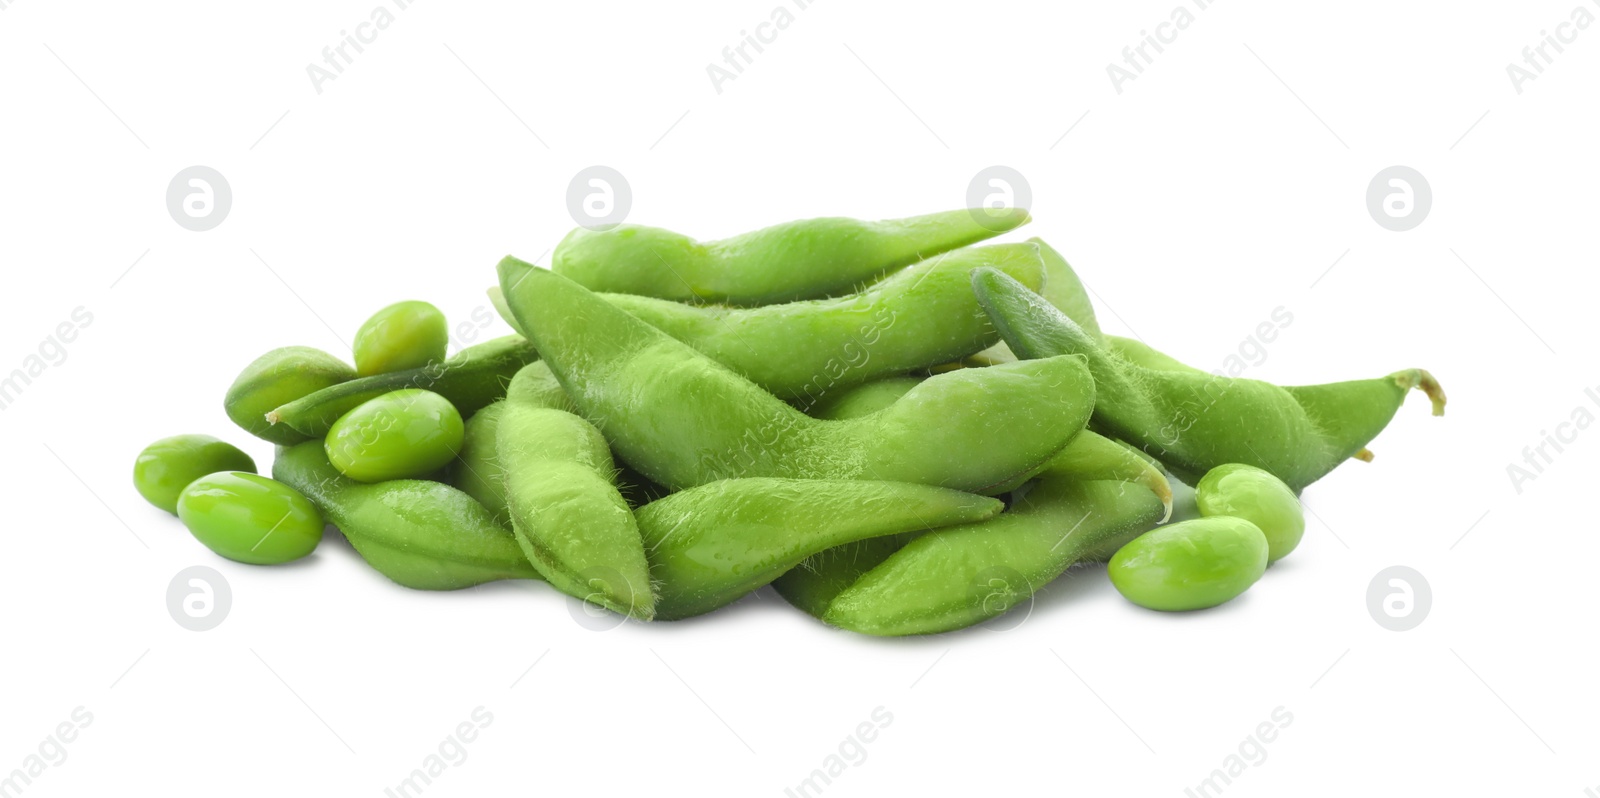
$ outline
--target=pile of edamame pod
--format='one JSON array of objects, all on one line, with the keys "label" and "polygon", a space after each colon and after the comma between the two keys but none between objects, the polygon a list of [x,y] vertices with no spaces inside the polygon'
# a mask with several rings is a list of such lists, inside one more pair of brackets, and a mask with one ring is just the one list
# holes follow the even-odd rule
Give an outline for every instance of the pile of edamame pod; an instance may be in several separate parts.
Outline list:
[{"label": "pile of edamame pod", "polygon": [[[241,450],[208,435],[183,435],[156,442],[137,457],[135,485],[151,503],[177,515],[199,541],[227,559],[256,564],[287,563],[313,552],[330,522],[377,572],[408,588],[449,591],[499,579],[543,580],[560,592],[640,620],[678,619],[710,612],[770,583],[791,604],[831,625],[871,635],[927,634],[967,627],[1008,611],[1075,565],[1107,561],[1110,580],[1133,603],[1163,612],[1208,608],[1238,597],[1299,543],[1305,527],[1297,494],[1347,460],[1362,458],[1414,387],[1442,414],[1446,397],[1430,373],[1416,368],[1368,379],[1292,388],[1204,372],[1137,341],[1102,333],[1085,287],[1062,256],[1041,240],[981,244],[1030,221],[1026,210],[966,209],[892,221],[827,218],[793,222],[714,242],[638,225],[573,230],[554,251],[550,270],[507,256],[489,295],[516,334],[446,355],[447,323],[435,306],[413,300],[381,309],[356,334],[352,366],[327,352],[296,346],[271,351],[245,367],[225,396],[226,413],[246,432],[278,445],[270,479]],[[1170,476],[1195,486],[1200,517],[1171,524]]]}]

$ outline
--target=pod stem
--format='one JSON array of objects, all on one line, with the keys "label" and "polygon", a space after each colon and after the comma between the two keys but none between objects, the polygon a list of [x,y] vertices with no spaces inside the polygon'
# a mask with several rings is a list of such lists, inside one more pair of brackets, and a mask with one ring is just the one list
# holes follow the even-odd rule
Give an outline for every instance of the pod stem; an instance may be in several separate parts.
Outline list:
[{"label": "pod stem", "polygon": [[1432,404],[1432,416],[1443,416],[1447,398],[1442,386],[1431,373],[1423,369],[1410,369],[1391,375],[1397,385],[1404,390],[1415,388],[1420,389],[1430,400]]}]

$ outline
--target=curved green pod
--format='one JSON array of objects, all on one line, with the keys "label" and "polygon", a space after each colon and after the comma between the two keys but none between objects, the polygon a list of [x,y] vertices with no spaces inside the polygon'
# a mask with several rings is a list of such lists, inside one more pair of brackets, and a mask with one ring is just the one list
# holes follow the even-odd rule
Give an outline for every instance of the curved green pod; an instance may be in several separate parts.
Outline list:
[{"label": "curved green pod", "polygon": [[643,295],[675,301],[751,305],[771,304],[847,293],[887,273],[932,256],[987,239],[1026,223],[1030,217],[1025,209],[964,209],[896,220],[866,221],[843,218],[821,218],[788,222],[719,241],[699,242],[681,234],[654,227],[622,225],[602,231],[577,227],[557,245],[552,257],[552,270],[595,291]]},{"label": "curved green pod", "polygon": [[971,291],[970,272],[979,267],[997,268],[1035,290],[1044,284],[1044,266],[1037,244],[1026,243],[967,248],[939,255],[897,273],[859,293],[833,298],[754,307],[698,306],[641,296],[608,293],[606,300],[734,370],[766,390],[803,407],[837,391],[882,377],[922,369],[968,356],[998,342],[999,337]]},{"label": "curved green pod", "polygon": [[327,353],[311,347],[293,346],[272,350],[249,364],[238,376],[227,392],[224,402],[225,411],[232,421],[254,436],[281,445],[289,445],[320,436],[303,433],[293,427],[274,425],[267,417],[268,413],[278,407],[356,379],[356,371],[349,365]]},{"label": "curved green pod", "polygon": [[638,525],[648,551],[652,575],[659,585],[658,619],[676,619],[702,614],[732,602],[774,580],[812,554],[863,539],[985,520],[1002,511],[1000,500],[912,483],[755,478],[719,481],[692,488],[645,505],[637,511]]},{"label": "curved green pod", "polygon": [[361,404],[390,392],[405,389],[425,389],[444,396],[455,406],[463,418],[504,397],[509,380],[521,367],[538,358],[538,353],[526,339],[516,335],[499,338],[466,348],[444,361],[419,368],[359,378],[326,388],[278,406],[265,416],[274,429],[282,426],[306,437],[323,437],[338,419]]},{"label": "curved green pod", "polygon": [[450,483],[484,505],[498,522],[510,526],[510,518],[505,494],[504,473],[498,459],[496,439],[501,415],[506,402],[500,401],[485,407],[465,422],[461,449],[457,459],[451,468]]},{"label": "curved green pod", "polygon": [[346,478],[329,462],[320,441],[311,441],[280,449],[273,466],[273,477],[307,496],[373,568],[398,584],[415,589],[453,590],[502,579],[536,579],[540,576],[524,555],[510,529],[497,524],[488,510],[465,493],[442,483],[425,480],[397,480],[367,485]]},{"label": "curved green pod", "polygon": [[624,459],[649,479],[676,490],[727,478],[757,476],[905,481],[980,493],[1039,470],[1082,430],[1095,391],[1081,357],[1036,360],[985,369],[965,369],[926,380],[886,411],[850,421],[821,421],[809,417],[726,368],[563,277],[508,257],[500,265],[501,283],[509,304],[582,414],[602,429]]},{"label": "curved green pod", "polygon": [[[1035,293],[998,271],[980,268],[973,275],[975,292],[1011,349],[1023,358],[1087,355],[1097,392],[1094,422],[1097,428],[1156,457],[1176,476],[1191,485],[1213,467],[1238,462],[1267,470],[1297,493],[1363,449],[1389,423],[1411,389],[1421,389],[1432,401],[1434,415],[1443,415],[1446,398],[1441,387],[1429,372],[1412,368],[1382,378],[1298,387],[1282,387],[1264,382],[1172,368],[1152,368],[1129,360],[1102,346]],[[1147,353],[1140,359],[1155,363]]]},{"label": "curved green pod", "polygon": [[530,562],[556,589],[623,614],[650,621],[656,614],[656,595],[636,518],[615,484],[616,471],[607,441],[591,423],[563,408],[567,398],[557,392],[553,375],[539,363],[521,370],[513,382],[517,386],[503,405],[497,431],[496,456],[504,475],[506,500],[516,538]]},{"label": "curved green pod", "polygon": [[891,636],[937,633],[963,628],[1006,613],[1072,566],[1109,542],[1129,541],[1156,525],[1164,510],[1161,501],[1147,489],[1119,481],[1080,482],[1069,478],[1046,476],[1004,514],[986,521],[923,533],[854,581],[829,603],[822,620],[830,624],[865,634]]}]

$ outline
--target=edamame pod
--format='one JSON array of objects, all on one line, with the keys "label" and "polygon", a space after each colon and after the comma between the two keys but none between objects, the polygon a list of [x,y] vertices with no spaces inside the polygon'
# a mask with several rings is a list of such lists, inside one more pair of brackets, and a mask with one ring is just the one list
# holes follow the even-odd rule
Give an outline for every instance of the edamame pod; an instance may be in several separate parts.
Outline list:
[{"label": "edamame pod", "polygon": [[227,392],[224,405],[229,418],[252,435],[280,445],[289,445],[321,435],[308,434],[287,426],[276,426],[267,419],[267,414],[276,408],[357,378],[352,367],[327,353],[310,347],[293,346],[273,350],[252,362],[241,372]]},{"label": "edamame pod", "polygon": [[1442,388],[1429,372],[1415,368],[1375,379],[1298,387],[1281,387],[1260,381],[1165,368],[1151,368],[1134,363],[1105,348],[1039,296],[997,270],[979,269],[973,275],[975,292],[1012,350],[1025,358],[1079,354],[1087,356],[1097,391],[1094,421],[1098,428],[1159,458],[1175,476],[1192,484],[1211,468],[1228,463],[1243,463],[1267,470],[1298,492],[1362,450],[1389,423],[1411,388],[1419,388],[1432,400],[1434,416],[1443,414],[1446,399]]},{"label": "edamame pod", "polygon": [[756,478],[719,481],[686,490],[648,504],[637,511],[638,526],[648,551],[652,576],[659,582],[658,619],[677,619],[702,614],[726,605],[772,581],[814,553],[863,539],[984,520],[1002,511],[1001,501],[941,488],[907,483]]},{"label": "edamame pod", "polygon": [[510,530],[496,523],[488,510],[471,497],[448,485],[426,480],[398,480],[366,485],[344,477],[328,460],[320,440],[280,449],[273,467],[273,476],[304,494],[337,526],[357,551],[375,569],[394,582],[414,589],[453,590],[502,579],[537,579],[539,575],[526,558]]},{"label": "edamame pod", "polygon": [[1034,289],[1044,284],[1045,269],[1037,244],[1025,243],[962,249],[939,255],[899,272],[861,292],[841,297],[746,308],[701,306],[625,294],[606,294],[606,300],[734,370],[775,395],[804,407],[836,391],[881,377],[925,368],[965,357],[996,343],[1000,338],[972,294],[970,272],[981,266],[997,268]]},{"label": "edamame pod", "polygon": [[828,549],[807,558],[772,583],[775,591],[791,605],[821,620],[834,598],[922,533],[912,532],[866,539]]},{"label": "edamame pod", "polygon": [[[1068,476],[1081,481],[1116,480],[1132,482],[1146,487],[1161,500],[1165,509],[1163,522],[1170,518],[1173,501],[1170,483],[1155,461],[1124,443],[1110,439],[1085,429],[1054,457],[1039,473]],[[858,386],[841,392],[812,412],[815,417],[826,419],[848,419],[869,415],[892,406],[923,380],[912,377],[899,377]],[[1020,486],[1025,479],[1017,479],[1008,488]]]},{"label": "edamame pod", "polygon": [[[655,615],[656,599],[643,543],[633,513],[617,489],[610,447],[597,429],[582,418],[559,407],[567,401],[550,389],[519,385],[516,396],[505,401],[496,437],[496,456],[504,473],[506,498],[516,538],[528,559],[556,589],[623,614],[650,621]],[[553,375],[535,363],[514,379],[519,383],[553,382]]]},{"label": "edamame pod", "polygon": [[749,305],[770,304],[846,293],[887,273],[929,257],[987,239],[1026,223],[1030,217],[1024,209],[964,209],[896,220],[865,221],[843,218],[822,218],[788,222],[719,241],[699,242],[669,230],[635,225],[620,225],[603,231],[577,228],[558,244],[552,257],[552,270],[595,291],[635,294],[677,301]]},{"label": "edamame pod", "polygon": [[1081,357],[1036,360],[985,369],[964,369],[927,380],[886,411],[850,421],[822,421],[810,418],[730,370],[610,304],[572,281],[509,257],[500,264],[501,285],[510,306],[579,410],[602,429],[627,462],[655,482],[679,490],[719,479],[760,476],[827,479],[873,479],[921,483],[980,493],[1040,469],[1082,430],[1095,391]]},{"label": "edamame pod", "polygon": [[1005,513],[987,521],[936,530],[919,536],[865,574],[834,598],[822,616],[827,623],[861,633],[891,636],[934,633],[963,628],[1005,613],[1109,540],[1130,540],[1154,526],[1164,510],[1153,492],[1119,481],[1079,482],[1066,477],[1045,477]]},{"label": "edamame pod", "polygon": [[510,526],[510,518],[505,495],[504,473],[498,459],[496,438],[501,414],[506,402],[500,401],[483,408],[465,423],[461,450],[452,472],[451,484],[476,499],[488,509],[497,522]]},{"label": "edamame pod", "polygon": [[450,401],[464,418],[505,396],[507,383],[517,370],[539,357],[532,345],[520,336],[506,336],[466,348],[444,361],[419,368],[360,378],[329,387],[272,409],[265,417],[274,427],[283,426],[305,437],[323,437],[340,417],[365,402],[392,391],[411,388],[425,389],[441,395]]}]

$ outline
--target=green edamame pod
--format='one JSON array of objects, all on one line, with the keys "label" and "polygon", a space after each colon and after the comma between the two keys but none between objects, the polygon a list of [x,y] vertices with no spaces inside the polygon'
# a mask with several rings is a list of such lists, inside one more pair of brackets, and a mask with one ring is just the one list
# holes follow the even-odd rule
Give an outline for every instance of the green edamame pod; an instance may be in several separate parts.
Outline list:
[{"label": "green edamame pod", "polygon": [[280,445],[290,445],[316,436],[289,427],[273,425],[265,416],[278,407],[357,378],[354,368],[327,353],[310,347],[293,346],[273,350],[250,363],[240,374],[229,389],[225,398],[225,411],[231,420],[252,435]]},{"label": "green edamame pod", "polygon": [[1211,468],[1228,463],[1243,463],[1267,470],[1298,492],[1362,450],[1389,423],[1411,388],[1420,388],[1432,401],[1434,415],[1443,415],[1446,395],[1431,374],[1419,368],[1398,372],[1383,378],[1299,387],[1281,387],[1260,381],[1165,368],[1154,369],[1133,363],[1101,345],[1035,293],[998,271],[979,269],[972,276],[978,298],[1013,351],[1025,358],[1079,354],[1087,356],[1097,391],[1094,421],[1098,428],[1155,456],[1177,477],[1192,484]]},{"label": "green edamame pod", "polygon": [[1203,370],[1189,366],[1139,340],[1115,336],[1105,336],[1104,340],[1108,349],[1121,357],[1128,362],[1148,369],[1160,371],[1172,371],[1193,374],[1204,374]]},{"label": "green edamame pod", "polygon": [[422,367],[445,359],[449,336],[445,316],[438,308],[427,302],[413,300],[396,303],[379,310],[360,327],[352,345],[357,374],[367,376]]},{"label": "green edamame pod", "polygon": [[1037,244],[1025,243],[968,248],[938,255],[887,278],[860,293],[834,298],[743,308],[696,306],[648,297],[608,294],[606,300],[734,370],[775,395],[804,406],[838,390],[885,376],[926,368],[965,357],[996,343],[1000,338],[974,297],[969,280],[972,269],[985,266],[998,269],[1035,289],[1044,284],[1045,269]]},{"label": "green edamame pod", "polygon": [[648,504],[637,511],[638,527],[648,550],[652,576],[659,582],[658,619],[677,619],[702,614],[732,602],[774,580],[812,554],[863,539],[984,520],[998,514],[1004,505],[998,500],[931,486],[888,482],[767,479],[722,480],[686,490]]},{"label": "green edamame pod", "polygon": [[557,246],[552,257],[552,270],[594,291],[644,295],[676,301],[748,305],[770,304],[846,293],[887,273],[929,257],[987,239],[1026,223],[1030,217],[1025,209],[964,209],[903,219],[870,222],[843,218],[823,218],[788,222],[720,241],[698,242],[686,236],[658,228],[624,224],[602,231],[576,228]]},{"label": "green edamame pod", "polygon": [[1044,288],[1037,293],[1077,324],[1096,340],[1103,340],[1103,336],[1087,289],[1078,275],[1062,255],[1039,238],[1030,238],[1029,242],[1038,245],[1046,274]]},{"label": "green edamame pod", "polygon": [[1212,517],[1185,521],[1157,529],[1126,544],[1112,558],[1107,570],[1114,587],[1133,603],[1151,609],[1176,612],[1218,606],[1242,594],[1262,576],[1268,563],[1268,543],[1262,531],[1249,521],[1232,517]]},{"label": "green edamame pod", "polygon": [[1007,612],[1107,541],[1130,540],[1155,525],[1163,512],[1162,503],[1147,489],[1116,481],[1079,482],[1067,477],[1045,477],[1004,514],[986,521],[923,533],[837,595],[822,616],[825,622],[861,633],[892,636],[935,633],[963,628]]},{"label": "green edamame pod", "polygon": [[496,440],[500,418],[506,402],[500,401],[483,408],[465,423],[461,450],[453,467],[450,483],[485,506],[499,523],[510,526],[510,518],[505,495],[504,473],[497,456]]},{"label": "green edamame pod", "polygon": [[[607,441],[591,423],[561,408],[566,399],[547,388],[521,387],[503,405],[496,440],[496,454],[504,474],[506,499],[516,537],[527,558],[552,586],[568,594],[644,620],[654,618],[656,599],[643,544],[634,515],[614,484],[615,470]],[[535,364],[516,376],[519,382],[554,381],[548,370]],[[542,394],[548,403],[541,406],[537,397]]]},{"label": "green edamame pod", "polygon": [[889,407],[927,378],[914,376],[897,376],[877,380],[847,389],[827,394],[822,400],[804,409],[809,415],[821,419],[838,420],[862,417]]},{"label": "green edamame pod", "polygon": [[816,553],[772,582],[775,591],[791,605],[821,620],[834,598],[852,585],[862,576],[883,562],[922,533],[914,532],[865,539]]},{"label": "green edamame pod", "polygon": [[276,406],[265,418],[275,427],[284,426],[305,437],[323,437],[340,417],[367,401],[392,391],[414,388],[428,390],[443,396],[455,406],[463,418],[504,397],[507,383],[517,370],[539,357],[532,345],[520,336],[506,336],[466,348],[446,360],[419,368],[354,379]]},{"label": "green edamame pod", "polygon": [[496,523],[489,511],[471,497],[448,485],[427,480],[398,480],[366,485],[344,477],[328,460],[320,440],[280,449],[272,470],[274,478],[302,492],[336,525],[369,565],[394,582],[414,589],[453,590],[502,579],[538,579],[539,575],[526,558],[510,530]]},{"label": "green edamame pod", "polygon": [[[1170,483],[1155,461],[1124,443],[1107,438],[1085,429],[1053,458],[1039,473],[1068,476],[1081,481],[1116,480],[1132,482],[1146,487],[1161,500],[1165,508],[1163,523],[1170,517],[1173,501]],[[845,419],[865,416],[892,406],[923,380],[913,377],[899,377],[866,384],[842,391],[811,411],[816,418]],[[1019,487],[1026,478],[1021,478],[1005,488]]]},{"label": "green edamame pod", "polygon": [[1081,431],[1095,390],[1082,360],[1076,357],[1037,360],[985,369],[966,369],[929,379],[888,410],[851,421],[822,421],[810,418],[735,373],[560,276],[508,257],[500,264],[501,284],[510,306],[579,410],[602,429],[626,461],[655,482],[678,490],[725,478],[757,476],[905,481],[980,492],[1038,470]]}]

